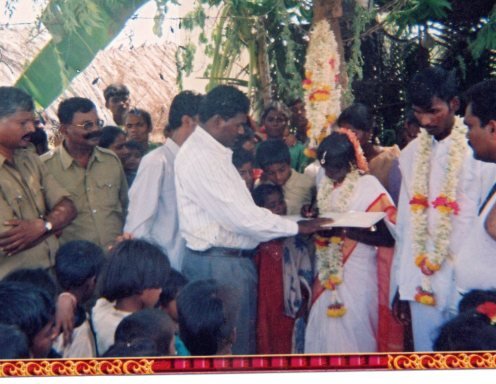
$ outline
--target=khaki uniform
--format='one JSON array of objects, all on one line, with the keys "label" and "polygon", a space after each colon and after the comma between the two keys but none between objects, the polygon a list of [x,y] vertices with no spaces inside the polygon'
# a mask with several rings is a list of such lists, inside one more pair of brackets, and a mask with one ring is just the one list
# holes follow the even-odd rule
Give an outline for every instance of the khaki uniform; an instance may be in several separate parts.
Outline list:
[{"label": "khaki uniform", "polygon": [[64,229],[60,238],[61,245],[73,240],[85,240],[90,241],[104,248],[111,244],[122,232],[128,201],[127,193],[128,189],[127,182],[119,159],[113,152],[99,147],[95,147],[86,169],[82,168],[70,155],[62,144],[55,149],[41,156],[49,170],[61,185],[65,187],[69,192],[78,212],[76,219]]},{"label": "khaki uniform", "polygon": [[[4,156],[0,155],[0,232],[5,232],[11,228],[2,224],[6,221],[15,219],[30,220],[43,217],[58,203],[65,197],[70,197],[69,193],[59,185],[35,153],[29,150],[18,150],[14,152],[13,163],[9,162]],[[35,246],[11,256],[6,256],[4,252],[0,250],[0,279],[12,271],[19,268],[46,268],[54,265],[54,257],[59,243],[55,236],[51,235]]]}]

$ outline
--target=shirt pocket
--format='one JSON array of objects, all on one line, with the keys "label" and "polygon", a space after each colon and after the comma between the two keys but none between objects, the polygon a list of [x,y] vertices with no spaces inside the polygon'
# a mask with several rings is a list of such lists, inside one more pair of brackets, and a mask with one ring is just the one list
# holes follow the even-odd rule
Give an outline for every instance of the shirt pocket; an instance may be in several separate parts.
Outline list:
[{"label": "shirt pocket", "polygon": [[96,183],[96,187],[94,191],[95,196],[93,196],[93,200],[98,207],[102,209],[115,211],[122,212],[122,209],[119,196],[119,192],[120,184],[114,181],[110,180],[97,180]]}]

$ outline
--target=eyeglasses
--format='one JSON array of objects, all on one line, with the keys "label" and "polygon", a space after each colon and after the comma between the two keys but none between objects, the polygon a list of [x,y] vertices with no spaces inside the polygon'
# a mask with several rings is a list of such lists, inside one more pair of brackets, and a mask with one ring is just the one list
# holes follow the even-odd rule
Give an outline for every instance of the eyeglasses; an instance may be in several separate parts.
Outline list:
[{"label": "eyeglasses", "polygon": [[100,119],[96,121],[96,122],[97,123],[88,121],[82,124],[72,124],[73,126],[82,127],[83,127],[84,130],[90,130],[94,128],[95,126],[95,124],[98,128],[102,128],[104,125],[104,121]]}]

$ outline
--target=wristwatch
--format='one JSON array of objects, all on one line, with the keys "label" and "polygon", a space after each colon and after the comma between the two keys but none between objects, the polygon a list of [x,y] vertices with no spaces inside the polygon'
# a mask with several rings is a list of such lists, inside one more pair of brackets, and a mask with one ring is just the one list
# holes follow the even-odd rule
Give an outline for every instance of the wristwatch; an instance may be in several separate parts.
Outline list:
[{"label": "wristwatch", "polygon": [[48,220],[44,220],[44,227],[46,231],[46,232],[50,232],[53,228],[53,224],[49,221]]}]

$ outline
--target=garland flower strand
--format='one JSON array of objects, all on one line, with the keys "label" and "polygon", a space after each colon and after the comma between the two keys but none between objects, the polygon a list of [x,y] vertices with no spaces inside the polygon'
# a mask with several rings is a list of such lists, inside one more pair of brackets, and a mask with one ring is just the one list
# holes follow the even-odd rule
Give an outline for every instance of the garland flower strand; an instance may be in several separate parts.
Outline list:
[{"label": "garland flower strand", "polygon": [[[330,317],[340,317],[344,316],[346,312],[346,308],[339,296],[337,287],[343,282],[343,253],[344,237],[339,236],[325,237],[316,235],[316,248],[318,277],[320,282],[326,289],[331,291],[331,302],[326,313]],[[331,196],[336,187],[335,183],[330,179],[326,177],[322,182],[321,186],[318,192],[317,201],[318,208],[320,213],[341,212],[346,212],[354,192],[355,188],[360,177],[360,171],[354,168],[345,178],[340,187],[341,188],[340,195],[334,205]]]},{"label": "garland flower strand", "polygon": [[340,64],[340,59],[335,37],[330,27],[329,22],[324,19],[319,21],[315,24],[310,32],[310,38],[306,56],[305,69],[305,78],[302,85],[304,90],[304,96],[306,112],[308,121],[307,134],[309,141],[308,147],[306,148],[305,153],[308,157],[315,158],[317,147],[324,138],[329,135],[331,126],[335,122],[340,111],[340,105],[341,91],[339,70]]},{"label": "garland flower strand", "polygon": [[[419,146],[417,158],[415,164],[412,197],[409,203],[412,214],[413,238],[412,246],[416,265],[422,272],[422,283],[417,289],[415,300],[420,303],[434,306],[436,302],[434,293],[431,284],[431,276],[441,269],[443,263],[449,253],[449,244],[452,227],[452,215],[457,215],[459,211],[459,206],[456,200],[456,189],[458,184],[459,176],[465,154],[466,128],[460,119],[456,118],[451,135],[451,143],[446,164],[446,169],[440,193],[432,202],[428,202],[429,190],[430,160],[432,143],[432,137],[423,128],[419,135]],[[438,219],[433,237],[434,245],[433,250],[430,254],[427,249],[428,231],[428,210],[430,206],[438,211]]]}]

